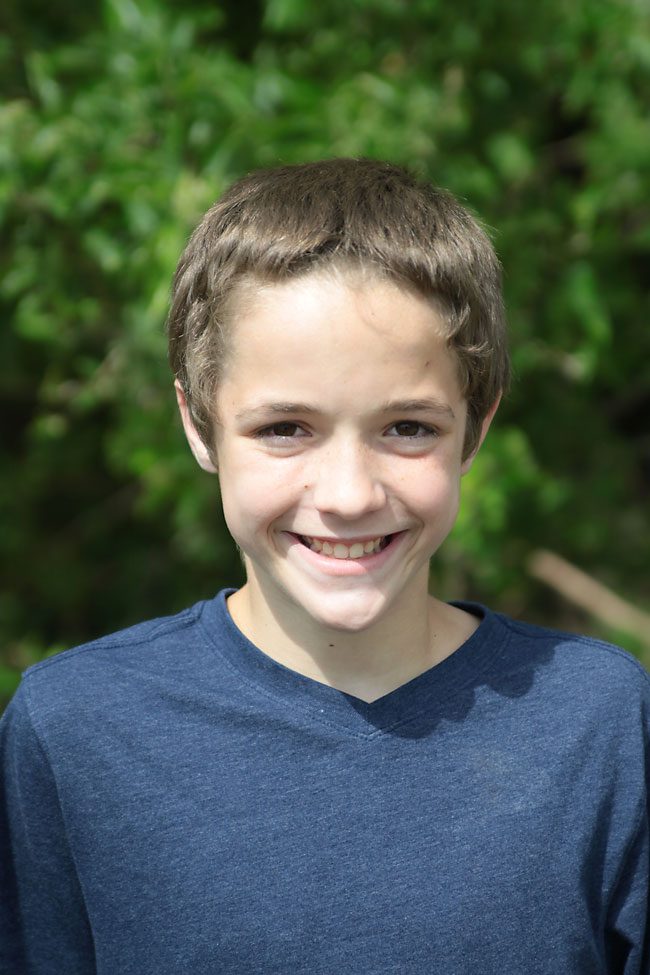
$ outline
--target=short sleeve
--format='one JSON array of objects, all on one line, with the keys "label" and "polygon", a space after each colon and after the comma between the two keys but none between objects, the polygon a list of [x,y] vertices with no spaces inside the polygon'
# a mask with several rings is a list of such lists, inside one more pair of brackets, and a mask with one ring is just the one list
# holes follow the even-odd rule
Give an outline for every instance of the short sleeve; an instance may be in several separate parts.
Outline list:
[{"label": "short sleeve", "polygon": [[644,692],[641,707],[641,729],[628,735],[630,740],[643,740],[644,758],[642,762],[635,762],[634,767],[638,774],[639,802],[636,828],[631,834],[626,853],[619,866],[616,882],[612,890],[607,908],[606,946],[608,966],[606,970],[614,975],[647,975],[650,971],[650,696],[647,692],[647,679],[644,671]]},{"label": "short sleeve", "polygon": [[85,908],[83,895],[67,839],[54,776],[43,745],[30,719],[25,680],[0,721],[0,971],[40,975],[88,975],[96,972],[91,931]]},{"label": "short sleeve", "polygon": [[648,809],[642,817],[633,843],[621,871],[620,878],[609,908],[607,939],[608,971],[616,975],[633,975],[650,972],[649,888],[650,884],[650,851],[648,821]]}]

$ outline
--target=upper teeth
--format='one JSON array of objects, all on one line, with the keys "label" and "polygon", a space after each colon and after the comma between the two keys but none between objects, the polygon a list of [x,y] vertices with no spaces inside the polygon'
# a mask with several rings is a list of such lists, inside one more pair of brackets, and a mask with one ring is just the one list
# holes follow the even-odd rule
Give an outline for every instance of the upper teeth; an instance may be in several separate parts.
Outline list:
[{"label": "upper teeth", "polygon": [[349,546],[339,542],[335,543],[308,536],[301,536],[305,544],[314,551],[340,559],[348,559],[346,558],[359,559],[364,555],[379,551],[384,540],[385,536],[381,536],[375,539],[364,542],[356,542]]}]

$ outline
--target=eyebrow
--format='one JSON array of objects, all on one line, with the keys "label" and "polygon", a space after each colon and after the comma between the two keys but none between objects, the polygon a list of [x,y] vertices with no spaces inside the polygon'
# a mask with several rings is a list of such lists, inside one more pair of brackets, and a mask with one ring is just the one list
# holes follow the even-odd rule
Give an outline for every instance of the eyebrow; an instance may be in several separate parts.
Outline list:
[{"label": "eyebrow", "polygon": [[[451,406],[444,402],[433,398],[388,401],[381,405],[378,412],[386,414],[397,413],[433,413],[451,419],[456,419],[455,414]],[[236,421],[248,421],[274,414],[309,415],[318,414],[320,410],[309,404],[289,402],[269,402],[249,409],[245,409],[236,414]]]},{"label": "eyebrow", "polygon": [[451,419],[455,419],[455,414],[450,405],[443,401],[433,398],[420,399],[388,401],[380,408],[380,412],[389,413],[415,413],[420,412],[434,413]]},{"label": "eyebrow", "polygon": [[315,414],[319,412],[316,408],[307,404],[287,402],[273,402],[269,403],[264,403],[249,409],[245,409],[236,414],[236,420],[241,421],[254,420],[259,417],[262,417],[273,414]]}]

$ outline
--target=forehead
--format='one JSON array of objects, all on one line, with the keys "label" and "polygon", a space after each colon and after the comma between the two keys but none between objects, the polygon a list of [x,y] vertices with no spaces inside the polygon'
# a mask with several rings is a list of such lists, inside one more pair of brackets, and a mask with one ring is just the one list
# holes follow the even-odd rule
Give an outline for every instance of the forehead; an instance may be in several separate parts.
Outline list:
[{"label": "forehead", "polygon": [[231,406],[245,396],[276,401],[339,402],[349,410],[355,401],[363,405],[394,398],[402,400],[435,395],[461,401],[456,359],[445,337],[445,319],[436,304],[384,277],[344,273],[314,272],[279,283],[253,283],[233,306],[219,396],[219,413],[226,404],[224,393]]},{"label": "forehead", "polygon": [[[244,334],[254,326],[266,325],[269,345],[275,341],[285,325],[287,329],[299,319],[306,340],[335,339],[342,321],[356,329],[367,328],[399,348],[421,339],[416,323],[426,320],[427,332],[431,337],[444,339],[448,332],[448,317],[442,302],[434,296],[426,297],[415,290],[414,286],[394,280],[384,273],[360,264],[331,262],[324,267],[276,281],[261,279],[252,274],[242,276],[231,293],[225,318],[227,322],[227,348],[232,350],[244,344]],[[395,316],[406,315],[402,329],[392,328]]]}]

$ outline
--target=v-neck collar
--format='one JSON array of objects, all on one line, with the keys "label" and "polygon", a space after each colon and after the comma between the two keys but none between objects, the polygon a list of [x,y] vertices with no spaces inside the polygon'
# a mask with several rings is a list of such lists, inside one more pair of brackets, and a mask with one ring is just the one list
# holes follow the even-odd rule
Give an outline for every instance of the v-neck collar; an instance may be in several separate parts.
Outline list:
[{"label": "v-neck collar", "polygon": [[288,712],[300,712],[316,721],[345,730],[358,737],[372,739],[388,733],[409,734],[406,727],[411,725],[411,735],[418,736],[415,727],[424,719],[428,725],[435,714],[449,699],[477,683],[509,640],[510,630],[502,625],[497,615],[480,604],[459,602],[451,604],[481,618],[479,625],[466,642],[439,663],[378,699],[368,702],[294,671],[271,658],[252,643],[236,626],[226,606],[226,599],[234,590],[222,590],[215,598],[202,606],[201,623],[212,645],[241,679],[265,696],[270,696],[281,702]]}]

